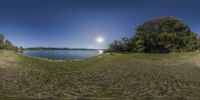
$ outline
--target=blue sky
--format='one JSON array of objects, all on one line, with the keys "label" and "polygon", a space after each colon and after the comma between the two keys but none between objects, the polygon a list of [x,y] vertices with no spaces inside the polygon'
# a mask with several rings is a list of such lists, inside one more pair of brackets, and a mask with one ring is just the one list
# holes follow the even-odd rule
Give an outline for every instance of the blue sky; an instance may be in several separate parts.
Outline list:
[{"label": "blue sky", "polygon": [[[200,33],[200,1],[196,0],[131,0],[0,0],[0,33],[3,33],[7,39],[11,40],[15,45],[26,47],[38,47],[42,46],[47,47],[58,47],[81,48],[107,48],[108,44],[114,40],[119,39],[123,37],[129,37],[133,35],[135,27],[140,24],[144,23],[145,21],[159,17],[169,16],[173,16],[179,18],[189,25],[194,32]],[[99,36],[104,37],[104,42],[100,44],[94,40]]]}]

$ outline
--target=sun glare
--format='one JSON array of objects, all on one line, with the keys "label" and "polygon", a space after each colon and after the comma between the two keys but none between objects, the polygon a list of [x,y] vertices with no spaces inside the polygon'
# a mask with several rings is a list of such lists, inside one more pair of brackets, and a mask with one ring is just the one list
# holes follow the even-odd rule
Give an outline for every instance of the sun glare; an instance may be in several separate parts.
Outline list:
[{"label": "sun glare", "polygon": [[96,40],[97,43],[100,43],[104,42],[104,38],[102,37],[97,37]]}]

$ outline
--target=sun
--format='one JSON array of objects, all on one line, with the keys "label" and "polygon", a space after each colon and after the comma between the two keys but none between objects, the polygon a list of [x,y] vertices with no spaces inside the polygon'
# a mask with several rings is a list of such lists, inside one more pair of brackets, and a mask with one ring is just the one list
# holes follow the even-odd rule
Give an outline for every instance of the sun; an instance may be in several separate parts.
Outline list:
[{"label": "sun", "polygon": [[104,38],[99,36],[100,37],[98,37],[95,39],[97,43],[103,43],[104,42]]}]

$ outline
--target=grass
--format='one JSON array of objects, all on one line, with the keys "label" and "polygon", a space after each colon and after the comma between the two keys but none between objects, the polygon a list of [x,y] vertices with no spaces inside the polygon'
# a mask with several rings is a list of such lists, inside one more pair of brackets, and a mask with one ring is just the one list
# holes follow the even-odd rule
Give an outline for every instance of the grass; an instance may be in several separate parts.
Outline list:
[{"label": "grass", "polygon": [[0,51],[0,97],[7,99],[12,98],[57,98],[80,99],[98,99],[102,98],[107,99],[173,99],[180,99],[178,100],[187,99],[200,99],[200,53],[197,52],[193,53],[181,53],[159,54],[130,53],[124,54],[116,53],[111,55],[108,53],[82,61],[53,62],[25,56],[9,51]]}]

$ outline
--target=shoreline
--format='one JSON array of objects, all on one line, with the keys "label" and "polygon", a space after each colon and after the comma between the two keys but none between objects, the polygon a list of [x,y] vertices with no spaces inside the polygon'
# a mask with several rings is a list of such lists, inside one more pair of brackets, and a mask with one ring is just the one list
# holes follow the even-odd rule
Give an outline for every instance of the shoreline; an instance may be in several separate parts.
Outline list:
[{"label": "shoreline", "polygon": [[83,61],[89,59],[93,57],[98,57],[102,55],[103,54],[105,53],[103,53],[98,55],[87,58],[83,59],[77,59],[65,60],[61,60],[51,59],[45,58],[34,56],[27,55],[22,53],[16,53],[23,56],[24,56],[38,59],[52,62],[68,62],[79,61]]},{"label": "shoreline", "polygon": [[[67,60],[61,60],[51,59],[39,57],[27,55],[26,54],[18,53],[19,54],[23,56],[34,58],[47,61],[54,62],[66,62],[70,61],[68,62],[75,61],[83,61],[81,59],[77,59]],[[84,58],[83,60],[85,60]]]}]

